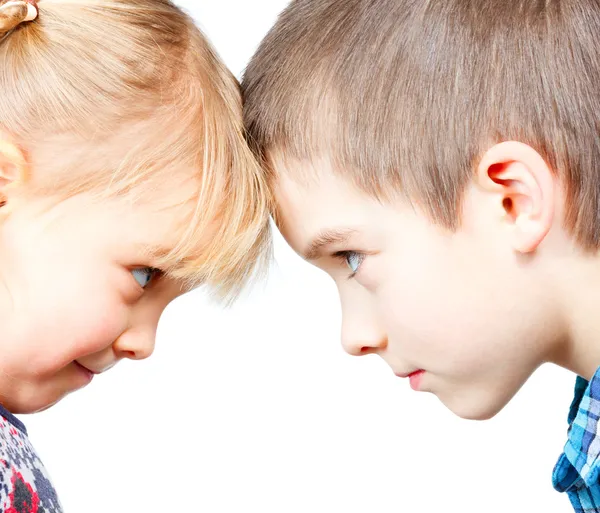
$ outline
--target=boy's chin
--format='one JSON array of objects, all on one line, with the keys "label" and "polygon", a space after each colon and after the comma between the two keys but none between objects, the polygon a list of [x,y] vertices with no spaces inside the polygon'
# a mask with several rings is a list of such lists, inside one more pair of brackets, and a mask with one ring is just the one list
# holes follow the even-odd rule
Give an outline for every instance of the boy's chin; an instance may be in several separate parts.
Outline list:
[{"label": "boy's chin", "polygon": [[459,417],[466,420],[483,421],[491,419],[503,410],[510,400],[510,398],[487,397],[479,395],[476,397],[469,397],[464,395],[460,397],[445,398],[447,397],[438,397],[443,404],[453,413]]}]

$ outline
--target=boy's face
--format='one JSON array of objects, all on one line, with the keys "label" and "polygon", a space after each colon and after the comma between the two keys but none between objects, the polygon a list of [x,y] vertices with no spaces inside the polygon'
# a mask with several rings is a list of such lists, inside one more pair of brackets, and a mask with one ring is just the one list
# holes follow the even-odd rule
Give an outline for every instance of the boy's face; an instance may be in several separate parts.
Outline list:
[{"label": "boy's face", "polygon": [[[94,201],[85,193],[57,203],[33,200],[16,207],[0,224],[0,353],[0,402],[12,412],[25,413],[45,409],[69,393],[88,384],[94,374],[106,371],[123,358],[142,359],[152,354],[158,321],[167,304],[183,292],[179,285],[152,269],[155,265],[148,251],[168,251],[174,247],[184,207],[162,209],[142,204],[134,207],[122,199]],[[178,188],[181,198],[166,198],[166,203],[177,205],[189,191]]]},{"label": "boy's face", "polygon": [[[496,217],[495,206],[475,187],[467,190],[461,228],[453,234],[430,223],[426,217],[402,201],[385,204],[367,195],[332,173],[326,162],[317,169],[302,169],[303,162],[288,162],[275,164],[279,178],[276,191],[282,233],[292,247],[309,261],[327,272],[336,282],[341,300],[343,319],[342,340],[345,350],[354,355],[377,354],[386,361],[397,376],[410,378],[413,388],[435,394],[450,409],[463,418],[484,419],[495,415],[512,397],[537,367],[549,358],[561,331],[543,282],[515,254],[501,223],[488,222]],[[305,181],[291,177],[309,176]]]}]

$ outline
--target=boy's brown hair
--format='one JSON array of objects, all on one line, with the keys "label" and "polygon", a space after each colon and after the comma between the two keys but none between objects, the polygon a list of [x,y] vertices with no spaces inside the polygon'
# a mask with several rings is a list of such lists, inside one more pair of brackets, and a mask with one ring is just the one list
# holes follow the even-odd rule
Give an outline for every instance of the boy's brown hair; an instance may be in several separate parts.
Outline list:
[{"label": "boy's brown hair", "polygon": [[[195,194],[183,205],[189,214],[174,229],[180,243],[166,254],[155,255],[164,271],[189,286],[204,282],[224,298],[234,298],[243,286],[270,258],[269,195],[263,174],[244,139],[240,87],[190,17],[168,0],[47,0],[36,3],[39,14],[33,21],[25,21],[32,8],[24,1],[0,1],[0,131],[10,136],[25,152],[33,173],[29,193],[62,198],[85,192],[101,197],[122,195],[132,202],[147,202],[159,208],[178,208],[182,205],[165,205],[164,193],[192,183]],[[214,236],[200,246],[209,230]]]},{"label": "boy's brown hair", "polygon": [[583,248],[600,248],[600,2],[592,0],[293,0],[260,46],[247,69],[242,83],[246,126],[251,145],[267,167],[274,153],[297,159],[329,159],[337,172],[353,180],[361,190],[384,199],[400,193],[422,208],[435,222],[454,230],[460,222],[461,200],[479,159],[490,145],[506,140],[517,140],[536,148],[566,187],[566,224]]}]

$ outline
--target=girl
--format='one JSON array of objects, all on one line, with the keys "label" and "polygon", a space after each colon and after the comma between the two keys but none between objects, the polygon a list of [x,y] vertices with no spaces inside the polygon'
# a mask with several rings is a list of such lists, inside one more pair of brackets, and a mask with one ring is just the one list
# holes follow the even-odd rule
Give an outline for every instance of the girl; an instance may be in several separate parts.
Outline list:
[{"label": "girl", "polygon": [[43,410],[125,358],[143,359],[152,353],[158,320],[168,302],[201,282],[226,301],[233,299],[270,256],[269,203],[263,177],[244,142],[238,86],[190,18],[168,0],[84,0],[0,1],[0,337],[0,511],[61,511],[58,499],[20,421],[12,415]]}]

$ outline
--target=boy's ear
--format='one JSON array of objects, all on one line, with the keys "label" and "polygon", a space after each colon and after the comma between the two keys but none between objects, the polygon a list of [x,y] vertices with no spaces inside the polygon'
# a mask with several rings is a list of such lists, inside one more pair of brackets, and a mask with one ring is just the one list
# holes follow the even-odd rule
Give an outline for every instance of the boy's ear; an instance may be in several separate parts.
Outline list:
[{"label": "boy's ear", "polygon": [[10,189],[22,184],[26,181],[27,177],[28,166],[27,161],[23,152],[20,148],[9,140],[4,138],[0,135],[0,206],[4,206],[8,200],[8,196]]},{"label": "boy's ear", "polygon": [[502,206],[505,215],[503,222],[509,223],[512,233],[512,241],[514,249],[522,253],[528,253],[534,251],[544,239],[550,230],[555,215],[556,179],[543,157],[530,146],[519,142],[509,141],[494,145],[484,155],[477,169],[477,184],[497,196],[498,201]]}]

